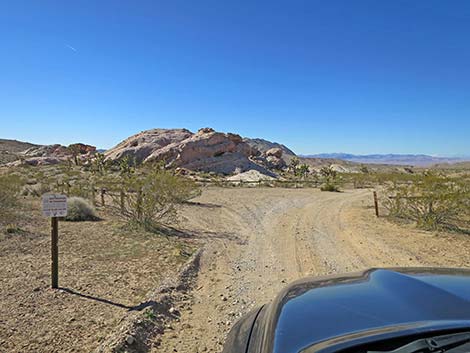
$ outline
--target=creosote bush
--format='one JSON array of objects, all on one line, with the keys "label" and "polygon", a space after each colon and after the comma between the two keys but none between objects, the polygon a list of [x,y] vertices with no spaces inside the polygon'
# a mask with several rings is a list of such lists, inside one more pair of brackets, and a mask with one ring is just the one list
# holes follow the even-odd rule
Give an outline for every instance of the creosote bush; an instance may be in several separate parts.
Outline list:
[{"label": "creosote bush", "polygon": [[436,230],[440,228],[447,228],[470,229],[470,187],[468,183],[463,180],[455,179],[439,175],[427,174],[408,182],[402,183],[394,182],[389,185],[387,189],[387,197],[384,201],[384,205],[388,210],[390,215],[399,218],[415,221],[418,227],[430,230]]},{"label": "creosote bush", "polygon": [[113,202],[114,208],[120,212],[130,223],[142,226],[149,230],[153,230],[163,225],[175,224],[178,220],[178,206],[196,196],[200,194],[200,190],[193,181],[176,175],[160,167],[156,167],[148,171],[141,171],[142,175],[136,172],[133,175],[125,174],[121,177],[122,189],[119,195],[113,196]]},{"label": "creosote bush", "polygon": [[80,197],[70,197],[67,201],[68,211],[65,220],[70,221],[91,221],[98,220],[95,209],[93,207],[88,201]]}]

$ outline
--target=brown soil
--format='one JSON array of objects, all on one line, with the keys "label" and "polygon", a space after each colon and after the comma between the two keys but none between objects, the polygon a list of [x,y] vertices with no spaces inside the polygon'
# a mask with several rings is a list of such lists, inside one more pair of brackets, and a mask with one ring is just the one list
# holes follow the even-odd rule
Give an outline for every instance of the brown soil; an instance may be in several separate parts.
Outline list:
[{"label": "brown soil", "polygon": [[39,203],[36,199],[24,207],[22,226],[25,232],[4,235],[0,233],[0,352],[91,352],[114,329],[125,315],[143,301],[147,293],[157,287],[166,277],[174,276],[196,247],[190,241],[127,229],[111,215],[100,212],[104,220],[96,222],[60,222],[59,248],[60,256],[59,290],[50,290],[50,237],[48,220],[40,216]]},{"label": "brown soil", "polygon": [[331,193],[308,189],[226,189],[212,188],[205,191],[197,201],[201,203],[199,207],[189,206],[186,211],[186,227],[195,230],[203,230],[211,234],[201,264],[201,271],[190,300],[180,306],[181,319],[169,327],[153,348],[153,352],[220,352],[226,334],[236,320],[252,308],[271,300],[286,283],[308,275],[319,275],[352,271],[373,267],[396,266],[437,266],[470,267],[470,237],[457,234],[442,234],[419,231],[412,226],[399,226],[383,218],[376,219],[372,207],[372,192],[365,190],[357,190],[340,193]]},{"label": "brown soil", "polygon": [[74,223],[61,222],[60,250],[60,284],[64,289],[56,292],[49,289],[50,252],[49,226],[46,220],[40,217],[37,201],[25,215],[24,234],[12,234],[0,237],[0,352],[91,352],[111,333],[121,325],[122,318],[145,298],[147,292],[159,286],[166,277],[174,277],[183,263],[201,242],[205,243],[200,272],[191,292],[181,294],[174,308],[173,321],[165,322],[164,334],[153,338],[151,352],[220,352],[227,332],[236,320],[251,309],[269,301],[289,282],[305,276],[345,272],[380,266],[437,266],[470,267],[470,238],[464,235],[418,231],[411,225],[399,225],[373,215],[371,190],[359,190],[331,193],[309,189],[252,188],[207,188],[198,199],[184,207],[182,229],[168,237],[128,230],[112,216],[102,213],[103,221]]}]

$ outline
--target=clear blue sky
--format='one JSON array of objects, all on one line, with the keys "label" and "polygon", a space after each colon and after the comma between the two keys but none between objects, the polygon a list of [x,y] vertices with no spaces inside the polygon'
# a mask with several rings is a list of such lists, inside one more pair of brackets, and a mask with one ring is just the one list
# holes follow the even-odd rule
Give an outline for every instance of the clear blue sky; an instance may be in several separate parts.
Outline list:
[{"label": "clear blue sky", "polygon": [[106,148],[141,130],[158,127],[184,127],[194,130],[206,126],[251,137],[260,137],[284,143],[299,153],[335,152],[368,153],[425,153],[439,155],[470,155],[470,0],[381,0],[229,1],[221,0],[177,1],[100,0],[80,1],[17,0],[0,2],[0,137],[43,143],[62,143],[83,142]]}]

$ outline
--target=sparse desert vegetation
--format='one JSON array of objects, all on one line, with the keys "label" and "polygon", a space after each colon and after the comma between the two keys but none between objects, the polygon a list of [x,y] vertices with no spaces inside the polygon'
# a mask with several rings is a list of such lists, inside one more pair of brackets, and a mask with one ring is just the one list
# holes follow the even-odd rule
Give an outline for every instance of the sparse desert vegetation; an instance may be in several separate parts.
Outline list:
[{"label": "sparse desert vegetation", "polygon": [[98,219],[96,212],[93,206],[90,202],[83,198],[74,196],[67,199],[68,212],[64,220],[71,221],[94,221]]},{"label": "sparse desert vegetation", "polygon": [[164,225],[175,225],[178,220],[178,206],[198,195],[200,192],[194,181],[177,176],[161,167],[157,166],[151,169],[135,172],[132,174],[124,173],[120,173],[119,190],[114,189],[112,198],[114,202],[114,209],[118,211],[121,215],[132,223],[142,226],[146,229],[154,229]]},{"label": "sparse desert vegetation", "polygon": [[320,174],[323,178],[323,184],[320,189],[323,191],[336,192],[340,191],[339,190],[338,183],[339,182],[338,177],[338,173],[333,169],[330,167],[326,166],[321,168],[320,173]]},{"label": "sparse desert vegetation", "polygon": [[[194,134],[184,130],[152,131],[152,137],[176,135],[176,142],[169,148],[145,140],[150,133],[139,134],[103,155],[80,143],[70,147],[33,147],[32,154],[50,152],[2,167],[0,178],[0,266],[5,269],[1,284],[6,294],[1,299],[0,344],[8,351],[47,351],[45,347],[68,347],[64,351],[104,349],[113,352],[110,335],[121,331],[121,322],[144,322],[151,335],[144,340],[134,331],[125,331],[123,347],[141,347],[154,352],[173,350],[192,353],[202,344],[210,351],[219,351],[225,334],[238,317],[255,306],[268,300],[287,282],[303,276],[353,271],[373,266],[469,266],[470,251],[469,224],[469,174],[467,169],[431,169],[354,164],[328,160],[298,158],[282,147],[240,138],[231,134],[219,134],[209,128]],[[60,224],[60,291],[49,290],[50,224],[40,213],[40,197],[49,192],[68,195],[68,215]],[[204,249],[199,275],[180,289],[169,289],[173,298],[164,311],[149,299],[149,294],[170,278],[176,278],[184,263],[200,248]],[[380,218],[374,216],[372,190],[379,194]],[[195,157],[185,143],[190,143],[205,152]],[[264,152],[252,152],[256,143],[261,143]],[[34,327],[30,335],[23,334],[30,325]],[[223,147],[214,147],[214,141],[221,141]],[[171,163],[158,156],[170,156]],[[176,330],[184,336],[171,335]],[[185,159],[185,153],[191,153],[191,158]],[[206,162],[209,169],[199,167]],[[44,164],[33,163],[31,158]]]},{"label": "sparse desert vegetation", "polygon": [[385,209],[387,214],[392,220],[412,222],[421,229],[434,230],[443,229],[466,233],[470,231],[470,216],[469,212],[470,192],[470,174],[466,172],[444,172],[438,169],[422,169],[412,173],[371,172],[343,175],[344,179],[355,188],[375,188],[379,190],[381,204]]},{"label": "sparse desert vegetation", "polygon": [[[0,265],[2,272],[0,283],[2,288],[0,316],[0,350],[11,352],[60,350],[65,352],[80,351],[94,351],[117,326],[120,321],[147,299],[148,295],[166,279],[175,277],[179,269],[197,248],[200,241],[196,235],[191,237],[182,233],[170,236],[147,231],[144,227],[129,226],[128,221],[113,211],[113,198],[106,194],[105,206],[100,203],[101,194],[91,190],[90,180],[96,181],[98,190],[107,183],[105,175],[100,178],[82,166],[55,165],[36,168],[27,166],[4,170],[0,178],[0,224]],[[60,222],[59,247],[59,284],[61,288],[57,291],[50,290],[50,226],[48,220],[42,216],[40,208],[40,197],[44,191],[63,192],[70,195],[66,220],[74,222]],[[92,197],[93,193],[96,198],[94,207]],[[175,197],[180,200],[178,193]]]},{"label": "sparse desert vegetation", "polygon": [[166,279],[176,276],[179,268],[197,248],[196,239],[157,236],[153,233],[127,227],[124,222],[105,209],[99,208],[97,212],[102,220],[98,222],[60,222],[59,247],[59,291],[50,290],[50,226],[48,220],[42,217],[38,200],[25,200],[24,210],[19,214],[21,220],[16,223],[22,230],[14,233],[2,232],[0,236],[1,295],[0,346],[4,352],[22,352],[26,351],[45,352],[56,350],[67,352],[78,351],[90,352],[97,348],[131,311],[147,300],[147,296]]},{"label": "sparse desert vegetation", "polygon": [[1,1],[0,156],[0,353],[312,353],[470,352],[470,1],[407,1],[30,1]]},{"label": "sparse desert vegetation", "polygon": [[16,177],[12,175],[0,175],[0,225],[5,226],[11,222],[14,222],[16,219],[16,214],[20,205],[19,197],[19,193],[21,185],[21,181]]},{"label": "sparse desert vegetation", "polygon": [[470,184],[468,178],[456,177],[451,177],[428,172],[413,179],[411,182],[401,183],[394,180],[386,188],[386,197],[384,200],[384,206],[388,209],[390,216],[411,220],[416,222],[417,226],[424,229],[435,230],[442,228],[457,230],[466,232],[470,232]]}]

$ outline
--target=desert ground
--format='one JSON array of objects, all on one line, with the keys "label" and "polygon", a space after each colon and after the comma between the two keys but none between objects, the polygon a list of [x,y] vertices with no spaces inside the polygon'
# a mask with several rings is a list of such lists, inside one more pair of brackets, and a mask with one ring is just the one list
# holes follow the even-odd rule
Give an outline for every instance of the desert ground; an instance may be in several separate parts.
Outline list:
[{"label": "desert ground", "polygon": [[428,232],[417,230],[411,225],[397,225],[384,218],[375,218],[371,190],[349,190],[339,193],[320,192],[316,189],[284,189],[254,188],[230,189],[208,188],[197,200],[201,205],[185,210],[185,226],[191,229],[209,230],[218,236],[206,242],[199,275],[189,303],[185,302],[181,307],[181,317],[159,339],[152,352],[220,352],[225,336],[234,322],[251,309],[269,301],[289,282],[303,277],[355,271],[373,267],[422,266],[470,267],[470,239],[466,235]]},{"label": "desert ground", "polygon": [[160,285],[167,278],[175,276],[185,261],[199,248],[203,249],[199,272],[190,291],[180,296],[181,300],[174,303],[174,314],[166,323],[163,331],[152,337],[150,352],[220,352],[227,332],[238,318],[252,309],[269,301],[288,283],[301,277],[355,271],[371,267],[420,266],[470,267],[470,238],[464,234],[422,231],[409,224],[396,224],[383,217],[376,219],[372,205],[372,191],[367,189],[348,190],[338,193],[322,192],[317,189],[255,188],[242,187],[232,188],[206,187],[198,198],[183,206],[179,231],[168,235],[159,235],[129,229],[104,209],[97,209],[103,220],[96,222],[61,222],[60,255],[60,291],[49,290],[50,249],[48,221],[41,217],[38,200],[25,205],[23,233],[2,236],[0,243],[1,291],[0,300],[0,352],[93,352],[120,324],[122,319],[131,311],[139,310],[148,292]]},{"label": "desert ground", "polygon": [[138,310],[148,293],[176,274],[181,266],[196,249],[193,239],[188,240],[171,238],[128,228],[104,209],[98,210],[102,220],[95,222],[59,222],[59,290],[50,290],[50,222],[41,215],[39,199],[25,201],[20,224],[22,232],[12,234],[0,234],[0,352],[91,352],[112,332],[127,313]]}]

